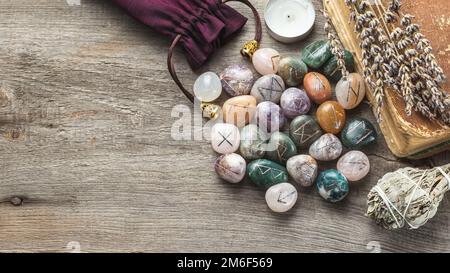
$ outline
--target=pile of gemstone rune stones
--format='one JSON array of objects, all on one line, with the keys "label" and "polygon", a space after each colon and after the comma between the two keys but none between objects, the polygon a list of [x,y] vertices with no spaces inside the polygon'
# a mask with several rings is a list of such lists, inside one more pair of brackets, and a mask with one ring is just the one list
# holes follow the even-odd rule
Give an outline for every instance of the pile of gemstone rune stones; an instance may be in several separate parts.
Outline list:
[{"label": "pile of gemstone rune stones", "polygon": [[[247,176],[256,185],[266,190],[266,201],[270,209],[280,213],[289,211],[297,202],[298,192],[295,186],[288,181],[292,180],[302,187],[310,187],[315,184],[320,195],[326,200],[333,203],[341,201],[347,196],[351,184],[361,180],[368,175],[370,168],[369,158],[360,149],[375,142],[377,137],[376,129],[368,120],[361,118],[346,119],[346,111],[357,107],[365,98],[365,86],[362,77],[354,72],[344,78],[338,68],[336,58],[331,54],[329,41],[316,41],[302,50],[301,54],[281,56],[275,49],[263,48],[256,51],[252,58],[254,69],[262,76],[255,81],[255,76],[251,69],[243,65],[233,65],[226,68],[220,75],[210,72],[202,74],[194,84],[194,94],[201,102],[212,102],[218,99],[224,90],[231,97],[223,104],[220,117],[210,131],[212,148],[220,155],[215,162],[215,170],[220,178],[231,183],[239,183]],[[319,163],[338,160],[335,168],[319,172]],[[354,71],[353,55],[346,50],[345,58],[347,70]],[[345,145],[350,151],[342,156]],[[336,83],[334,93],[330,82]],[[312,109],[317,109],[314,114]],[[312,107],[315,103],[318,107]]]}]

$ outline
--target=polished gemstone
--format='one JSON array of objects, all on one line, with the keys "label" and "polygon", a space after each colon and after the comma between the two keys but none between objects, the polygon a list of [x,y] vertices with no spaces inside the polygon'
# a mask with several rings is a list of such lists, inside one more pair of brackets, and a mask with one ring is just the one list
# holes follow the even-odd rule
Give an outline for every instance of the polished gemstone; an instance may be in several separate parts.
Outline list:
[{"label": "polished gemstone", "polygon": [[221,123],[217,123],[212,127],[211,132],[211,142],[213,150],[218,153],[223,154],[228,154],[236,152],[239,148],[240,142],[240,134],[239,130],[235,125],[231,124]]},{"label": "polished gemstone", "polygon": [[343,78],[337,83],[335,91],[336,93],[336,97],[339,103],[346,109],[353,109],[360,105],[366,95],[365,90],[365,84],[363,79],[360,75],[356,73],[352,73],[345,78]]},{"label": "polished gemstone", "polygon": [[331,99],[332,99],[332,91],[330,83],[325,76],[319,73],[315,72],[311,72],[306,75],[303,82],[304,87],[306,92],[311,100],[318,104],[320,104]]},{"label": "polished gemstone", "polygon": [[267,150],[266,155],[267,158],[273,161],[285,165],[288,159],[296,155],[297,155],[297,149],[295,144],[289,137],[286,133],[276,132],[272,134],[272,135],[269,141]]},{"label": "polished gemstone", "polygon": [[244,127],[241,131],[241,136],[240,153],[245,159],[250,160],[260,159],[264,157],[265,153],[265,144],[268,140],[268,136],[264,133],[255,124],[251,124]]},{"label": "polished gemstone", "polygon": [[206,72],[198,77],[194,84],[193,91],[194,89],[194,94],[199,101],[204,102],[211,102],[219,98],[222,92],[222,86],[221,82],[219,78],[215,73],[211,72]]},{"label": "polished gemstone", "polygon": [[303,149],[307,149],[314,142],[324,134],[322,130],[316,121],[312,116],[307,115],[303,115],[296,118],[292,121],[290,125],[290,129],[289,133],[291,138],[297,146],[298,148]]},{"label": "polished gemstone", "polygon": [[286,167],[289,174],[297,183],[304,187],[308,187],[313,185],[317,177],[318,171],[318,165],[315,159],[308,155],[298,155],[290,158],[287,162]]},{"label": "polished gemstone", "polygon": [[253,96],[247,95],[242,96],[238,96],[230,99],[225,102],[222,108],[223,112],[223,116],[224,122],[234,124],[240,128],[244,126],[250,122],[254,117],[256,110],[256,100]]},{"label": "polished gemstone", "polygon": [[253,54],[252,60],[254,67],[259,74],[264,75],[273,74],[277,73],[279,65],[280,60],[280,56],[279,52],[271,48],[263,48],[258,50]]},{"label": "polished gemstone", "polygon": [[284,126],[285,122],[285,118],[283,113],[281,109],[278,105],[274,103],[269,101],[259,103],[256,109],[256,120],[257,124],[261,130],[265,133],[269,133],[279,131]]},{"label": "polished gemstone", "polygon": [[282,58],[279,64],[278,74],[282,77],[284,81],[287,86],[295,87],[299,86],[302,82],[304,77],[308,71],[308,67],[299,57],[291,56],[287,56]]},{"label": "polished gemstone", "polygon": [[292,119],[298,116],[306,114],[310,111],[311,107],[311,102],[305,91],[297,88],[292,87],[283,92],[280,101],[280,105],[283,111],[284,115],[288,118]]},{"label": "polished gemstone", "polygon": [[346,113],[344,109],[338,102],[334,101],[327,101],[320,105],[318,109],[316,114],[317,120],[322,129],[328,133],[337,134],[344,128],[346,120]]},{"label": "polished gemstone", "polygon": [[337,169],[346,177],[348,181],[355,182],[363,179],[369,174],[370,170],[370,163],[369,159],[363,152],[357,151],[350,151],[340,158],[337,164]]},{"label": "polished gemstone", "polygon": [[317,179],[317,186],[319,194],[326,200],[330,202],[335,203],[341,201],[348,195],[349,191],[349,184],[347,180],[339,171],[331,169],[320,173]]},{"label": "polished gemstone", "polygon": [[367,146],[376,142],[377,138],[377,133],[375,128],[373,124],[369,121],[363,118],[354,118],[349,121],[346,125],[342,131],[341,135],[342,143],[347,147],[351,149],[359,149],[363,147]]},{"label": "polished gemstone", "polygon": [[310,67],[314,69],[318,69],[333,56],[330,47],[330,43],[326,40],[321,40],[319,41],[314,42],[303,49],[302,54],[302,58],[303,62],[307,64]]},{"label": "polished gemstone", "polygon": [[[329,79],[334,82],[338,82],[342,77],[342,73],[337,64],[337,57],[333,56],[323,65],[322,70],[325,76]],[[355,61],[353,55],[350,51],[346,50],[345,49],[344,57],[345,65],[347,70],[351,73],[355,71]]]},{"label": "polished gemstone", "polygon": [[267,75],[262,77],[257,80],[253,86],[251,91],[251,95],[255,97],[258,103],[265,101],[270,101],[275,103],[279,103],[283,92],[285,89],[285,85],[281,77],[277,75],[271,74],[273,75]]},{"label": "polished gemstone", "polygon": [[220,74],[220,78],[222,82],[223,89],[231,96],[236,96],[245,95],[249,95],[254,82],[254,76],[252,70],[247,67],[247,66],[239,64],[240,65],[233,65],[228,67]]},{"label": "polished gemstone", "polygon": [[245,176],[246,172],[246,162],[244,158],[237,154],[233,153],[231,154],[221,155],[215,162],[214,166],[216,172],[220,178],[228,182],[233,183],[238,183],[242,181]]},{"label": "polished gemstone", "polygon": [[292,184],[288,183],[281,183],[273,186],[269,188],[266,192],[265,196],[266,202],[269,208],[273,211],[279,213],[283,213],[288,211],[292,209],[296,203],[298,198],[298,193],[296,189]]},{"label": "polished gemstone", "polygon": [[338,158],[342,154],[343,148],[341,143],[339,139],[334,135],[329,133],[322,136],[316,141],[312,144],[309,150],[310,155],[317,160],[322,161],[332,161]]},{"label": "polished gemstone", "polygon": [[288,174],[286,168],[274,162],[264,159],[261,159],[250,162],[247,167],[247,173],[252,182],[261,187],[269,188],[274,185],[281,183],[288,182]]}]

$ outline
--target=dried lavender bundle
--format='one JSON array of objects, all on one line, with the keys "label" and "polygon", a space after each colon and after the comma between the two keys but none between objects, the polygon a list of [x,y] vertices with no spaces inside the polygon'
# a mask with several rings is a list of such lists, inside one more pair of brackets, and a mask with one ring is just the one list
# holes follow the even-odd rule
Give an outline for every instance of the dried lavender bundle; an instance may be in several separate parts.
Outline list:
[{"label": "dried lavender bundle", "polygon": [[345,53],[345,50],[341,42],[338,38],[336,33],[333,27],[330,16],[329,15],[326,10],[322,10],[323,14],[326,20],[325,24],[324,29],[327,34],[328,39],[330,42],[331,51],[336,58],[337,62],[338,69],[342,71],[341,72],[343,76],[343,78],[346,78],[349,74],[348,70],[347,70],[344,57]]},{"label": "dried lavender bundle", "polygon": [[344,0],[351,13],[351,19],[355,24],[355,29],[360,39],[360,45],[362,52],[362,62],[364,69],[364,76],[368,84],[374,91],[377,118],[380,119],[380,114],[385,94],[384,90],[388,87],[400,94],[403,98],[405,103],[405,113],[410,116],[414,110],[431,119],[436,119],[450,126],[450,99],[448,94],[442,90],[440,84],[446,79],[441,67],[437,64],[436,59],[432,52],[431,44],[420,31],[420,27],[413,23],[413,16],[408,14],[402,14],[400,0],[391,0],[386,7],[381,0]]},{"label": "dried lavender bundle", "polygon": [[377,184],[370,192],[368,196],[368,206],[367,215],[385,228],[390,230],[402,228],[407,225],[412,229],[416,229],[422,226],[435,216],[440,203],[443,199],[446,192],[450,190],[450,163],[449,165],[427,170],[423,170],[412,168],[404,168],[392,173],[389,173],[379,180]]}]

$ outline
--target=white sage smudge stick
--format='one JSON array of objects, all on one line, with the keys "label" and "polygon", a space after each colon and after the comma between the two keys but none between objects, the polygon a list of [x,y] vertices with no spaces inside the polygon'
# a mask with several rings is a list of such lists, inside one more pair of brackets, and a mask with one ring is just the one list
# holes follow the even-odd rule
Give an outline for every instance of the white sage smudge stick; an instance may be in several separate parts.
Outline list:
[{"label": "white sage smudge stick", "polygon": [[385,228],[390,230],[399,229],[407,226],[412,229],[418,229],[434,217],[441,202],[446,192],[450,190],[450,164],[432,169],[424,170],[413,168],[404,168],[385,175],[370,192],[368,196],[368,205],[367,216],[375,220],[380,225]]}]

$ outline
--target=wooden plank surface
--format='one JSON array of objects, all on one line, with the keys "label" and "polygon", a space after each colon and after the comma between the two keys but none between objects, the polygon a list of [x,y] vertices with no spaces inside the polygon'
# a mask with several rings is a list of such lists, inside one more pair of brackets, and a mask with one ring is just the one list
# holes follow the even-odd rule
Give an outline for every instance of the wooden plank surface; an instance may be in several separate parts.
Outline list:
[{"label": "wooden plank surface", "polygon": [[[165,62],[169,40],[143,26],[106,1],[82,0],[79,6],[76,1],[35,0],[0,0],[0,210],[0,251],[66,252],[80,249],[85,252],[122,251],[142,252],[217,251],[297,252],[302,251],[336,252],[405,251],[450,252],[450,204],[448,195],[435,218],[425,228],[415,231],[384,231],[364,216],[368,191],[384,173],[409,165],[426,166],[429,161],[411,162],[397,160],[390,154],[381,136],[377,146],[368,150],[373,168],[369,177],[358,186],[354,187],[345,202],[336,205],[328,204],[313,190],[300,189],[300,202],[288,215],[277,215],[270,212],[265,203],[264,193],[247,181],[240,185],[229,185],[217,179],[212,167],[215,157],[207,141],[176,141],[171,136],[171,127],[178,118],[170,116],[174,107],[191,107],[168,75]],[[175,57],[181,79],[188,85],[204,70],[220,71],[229,64],[244,62],[238,53],[241,45],[252,37],[254,24],[251,18],[243,33],[219,51],[202,71],[191,72],[179,51]],[[322,16],[318,16],[316,27],[307,42],[288,46],[276,42],[265,33],[262,46],[275,48],[284,53],[298,53],[304,44],[324,37]],[[373,119],[368,106],[364,105],[349,114]],[[251,12],[241,4],[231,4],[250,18]],[[252,0],[262,12],[265,0]],[[446,154],[435,159],[440,163],[450,162]],[[315,0],[317,11],[321,8],[320,1]]]}]

